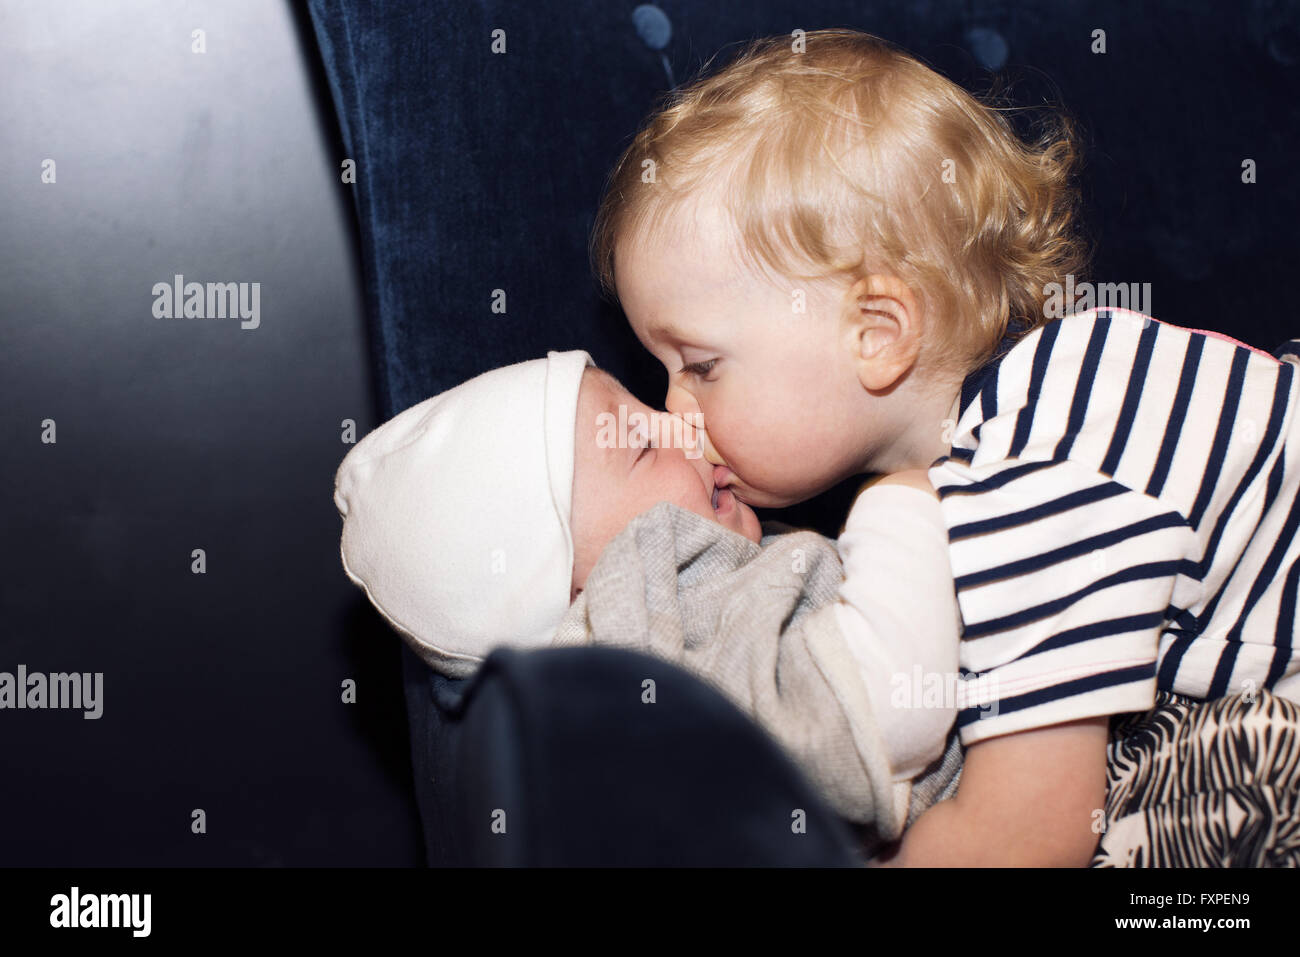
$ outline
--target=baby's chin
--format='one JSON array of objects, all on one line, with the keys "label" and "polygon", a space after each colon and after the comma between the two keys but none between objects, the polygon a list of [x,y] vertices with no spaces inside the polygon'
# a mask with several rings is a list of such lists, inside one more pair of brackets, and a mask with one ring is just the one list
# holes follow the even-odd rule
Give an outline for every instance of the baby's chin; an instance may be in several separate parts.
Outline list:
[{"label": "baby's chin", "polygon": [[756,514],[749,506],[739,503],[743,516],[742,529],[741,533],[756,543],[761,544],[762,535],[761,524]]},{"label": "baby's chin", "polygon": [[757,543],[761,542],[761,527],[757,516],[749,506],[739,500],[728,490],[722,488],[719,492],[719,503],[714,515],[720,523]]}]

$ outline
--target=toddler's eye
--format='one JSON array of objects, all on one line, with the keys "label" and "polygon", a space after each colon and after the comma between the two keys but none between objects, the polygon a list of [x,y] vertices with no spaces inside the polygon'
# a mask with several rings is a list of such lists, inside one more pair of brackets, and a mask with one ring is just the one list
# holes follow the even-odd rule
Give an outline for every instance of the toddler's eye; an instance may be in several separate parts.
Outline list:
[{"label": "toddler's eye", "polygon": [[679,371],[702,377],[706,375],[714,368],[718,360],[715,358],[707,361],[687,364]]}]

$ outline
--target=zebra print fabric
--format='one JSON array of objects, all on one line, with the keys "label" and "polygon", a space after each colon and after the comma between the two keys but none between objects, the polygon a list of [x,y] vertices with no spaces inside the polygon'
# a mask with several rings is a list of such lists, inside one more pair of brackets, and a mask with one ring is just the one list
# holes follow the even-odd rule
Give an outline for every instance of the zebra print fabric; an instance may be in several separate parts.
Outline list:
[{"label": "zebra print fabric", "polygon": [[1237,695],[1202,701],[1158,690],[1154,710],[1113,716],[1108,751],[1108,792],[1100,840],[1091,867],[1300,867],[1300,705],[1264,690],[1252,696]]}]

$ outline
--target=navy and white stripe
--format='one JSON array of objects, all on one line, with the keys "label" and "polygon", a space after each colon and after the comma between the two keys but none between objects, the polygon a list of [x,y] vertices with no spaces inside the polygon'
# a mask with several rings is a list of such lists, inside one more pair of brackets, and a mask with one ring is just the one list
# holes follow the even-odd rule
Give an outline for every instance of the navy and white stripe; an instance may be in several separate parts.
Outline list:
[{"label": "navy and white stripe", "polygon": [[1225,337],[1165,324],[1127,309],[1097,309],[1050,322],[1005,345],[1001,356],[965,381],[951,453],[930,468],[949,532],[952,571],[963,623],[962,660],[964,702],[958,721],[963,743],[1080,718],[1152,708],[1157,689],[1203,699],[1270,686],[1300,668],[1294,649],[1300,558],[1300,341],[1291,341],[1272,356]]}]

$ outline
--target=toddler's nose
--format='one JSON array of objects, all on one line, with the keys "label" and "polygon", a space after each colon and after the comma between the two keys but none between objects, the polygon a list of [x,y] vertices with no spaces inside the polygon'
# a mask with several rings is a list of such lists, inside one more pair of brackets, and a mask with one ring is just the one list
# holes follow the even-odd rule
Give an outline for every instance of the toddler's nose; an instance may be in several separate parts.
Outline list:
[{"label": "toddler's nose", "polygon": [[694,443],[689,448],[703,452],[704,458],[712,465],[726,465],[725,461],[710,441],[703,415],[695,398],[689,391],[676,385],[670,385],[665,402],[665,408],[674,415],[679,417],[693,428]]},{"label": "toddler's nose", "polygon": [[671,384],[665,398],[665,409],[672,414],[693,421],[695,416],[700,412],[698,404],[692,394],[687,390],[675,384]]}]

